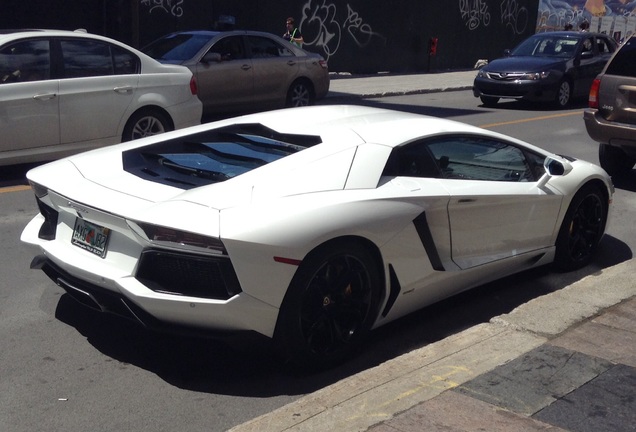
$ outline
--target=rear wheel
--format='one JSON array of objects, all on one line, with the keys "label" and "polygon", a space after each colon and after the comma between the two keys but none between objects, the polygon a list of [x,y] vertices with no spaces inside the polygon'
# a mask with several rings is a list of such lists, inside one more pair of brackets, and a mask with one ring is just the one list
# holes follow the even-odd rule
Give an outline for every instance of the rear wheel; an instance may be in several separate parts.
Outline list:
[{"label": "rear wheel", "polygon": [[571,97],[572,93],[572,88],[570,82],[566,79],[560,82],[557,92],[555,102],[558,107],[563,108],[567,106],[570,102]]},{"label": "rear wheel", "polygon": [[634,166],[636,160],[625,153],[621,148],[612,146],[605,144],[599,144],[599,161],[602,168],[611,176],[618,176],[627,174]]},{"label": "rear wheel", "polygon": [[167,132],[173,129],[172,124],[168,117],[159,111],[155,110],[142,110],[133,114],[126,125],[122,137],[122,142],[123,142]]},{"label": "rear wheel", "polygon": [[314,101],[313,87],[304,80],[296,80],[289,88],[286,100],[286,107],[297,107],[313,105]]},{"label": "rear wheel", "polygon": [[380,273],[371,252],[358,243],[343,242],[328,245],[313,252],[304,260],[294,276],[281,307],[274,338],[281,355],[295,367],[318,369],[332,366],[352,356],[367,337],[377,315],[380,296]]},{"label": "rear wheel", "polygon": [[605,228],[608,208],[608,202],[601,190],[597,186],[589,185],[583,187],[574,197],[564,219],[557,238],[556,247],[555,264],[559,270],[570,271],[583,267],[590,262],[597,249]]},{"label": "rear wheel", "polygon": [[480,96],[480,99],[483,105],[488,107],[492,107],[496,105],[498,103],[499,99],[498,97],[486,96]]}]

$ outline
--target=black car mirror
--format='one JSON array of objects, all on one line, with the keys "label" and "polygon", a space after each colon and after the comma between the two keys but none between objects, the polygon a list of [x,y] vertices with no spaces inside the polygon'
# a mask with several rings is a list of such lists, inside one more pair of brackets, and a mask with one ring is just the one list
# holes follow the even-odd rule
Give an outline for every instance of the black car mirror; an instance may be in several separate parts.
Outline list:
[{"label": "black car mirror", "polygon": [[581,59],[588,59],[593,57],[593,52],[591,51],[583,51],[581,55]]},{"label": "black car mirror", "polygon": [[506,57],[509,57],[511,55],[511,51],[510,49],[506,49],[503,51],[503,55]]}]

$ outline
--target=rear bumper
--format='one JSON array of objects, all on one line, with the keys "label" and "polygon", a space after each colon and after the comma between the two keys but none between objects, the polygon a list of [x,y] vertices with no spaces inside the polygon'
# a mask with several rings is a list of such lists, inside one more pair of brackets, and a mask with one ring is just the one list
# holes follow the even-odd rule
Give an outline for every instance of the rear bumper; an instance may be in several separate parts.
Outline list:
[{"label": "rear bumper", "polygon": [[598,110],[589,108],[584,111],[584,122],[589,136],[595,141],[600,143],[622,148],[628,155],[636,157],[636,125],[632,125],[608,121],[600,114]]}]

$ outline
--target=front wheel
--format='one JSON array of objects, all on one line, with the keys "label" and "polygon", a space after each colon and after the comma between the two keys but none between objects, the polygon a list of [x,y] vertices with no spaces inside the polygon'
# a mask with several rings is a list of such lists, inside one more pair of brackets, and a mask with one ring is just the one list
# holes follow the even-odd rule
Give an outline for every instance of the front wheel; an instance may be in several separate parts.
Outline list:
[{"label": "front wheel", "polygon": [[621,148],[612,146],[605,144],[599,144],[599,161],[601,166],[610,176],[614,177],[623,175],[629,172],[633,168],[636,161],[634,158],[626,154]]},{"label": "front wheel", "polygon": [[163,133],[173,129],[172,125],[167,116],[160,112],[155,110],[145,110],[134,113],[128,121],[122,135],[122,142],[130,141],[136,139]]},{"label": "front wheel", "polygon": [[570,83],[567,79],[563,79],[565,80],[561,81],[557,90],[556,98],[555,103],[557,107],[561,108],[565,108],[570,102],[571,97],[572,93],[572,88]]},{"label": "front wheel", "polygon": [[357,243],[341,242],[323,247],[309,254],[295,274],[281,307],[274,337],[275,342],[281,355],[294,366],[303,368],[320,369],[332,366],[348,358],[354,354],[368,335],[378,312],[381,286],[380,275],[377,264],[369,250]]},{"label": "front wheel", "polygon": [[308,83],[302,80],[298,80],[293,83],[289,88],[286,100],[286,107],[297,107],[313,105],[314,101],[313,89]]},{"label": "front wheel", "polygon": [[583,267],[590,262],[597,249],[605,228],[608,209],[607,199],[598,186],[587,185],[578,191],[574,197],[566,214],[559,232],[556,243],[555,264],[559,270],[570,271]]}]

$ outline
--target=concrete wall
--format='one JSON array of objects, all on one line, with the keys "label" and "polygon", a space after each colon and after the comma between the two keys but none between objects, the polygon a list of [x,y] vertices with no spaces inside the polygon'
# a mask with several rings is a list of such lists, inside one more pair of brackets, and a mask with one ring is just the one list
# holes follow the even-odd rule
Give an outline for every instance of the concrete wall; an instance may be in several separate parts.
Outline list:
[{"label": "concrete wall", "polygon": [[[114,37],[134,46],[141,46],[166,33],[177,30],[227,27],[233,19],[235,28],[252,29],[282,34],[286,17],[293,16],[305,39],[305,49],[322,54],[329,62],[331,71],[359,73],[435,71],[472,68],[478,59],[490,59],[500,56],[505,48],[511,48],[535,32],[539,0],[347,0],[60,0],[3,0],[7,9],[19,11],[16,17],[0,16],[0,27],[86,28],[92,32]],[[437,54],[429,57],[429,40],[437,37]]]}]

